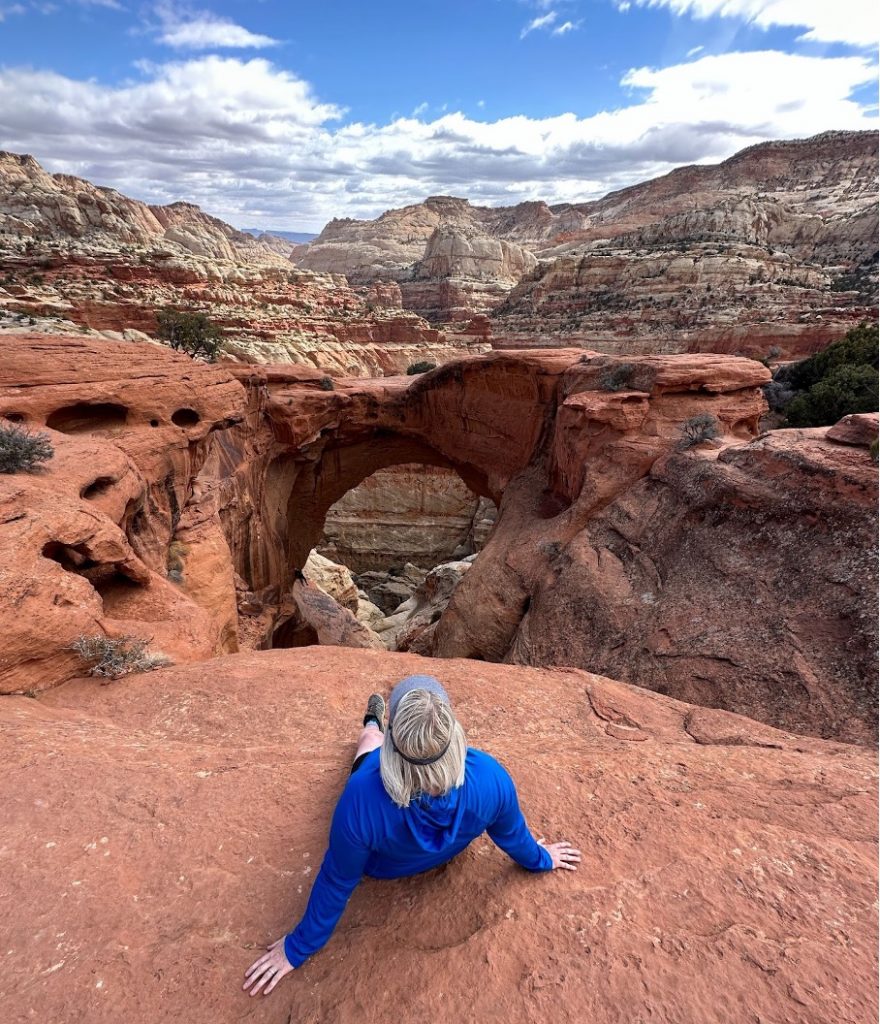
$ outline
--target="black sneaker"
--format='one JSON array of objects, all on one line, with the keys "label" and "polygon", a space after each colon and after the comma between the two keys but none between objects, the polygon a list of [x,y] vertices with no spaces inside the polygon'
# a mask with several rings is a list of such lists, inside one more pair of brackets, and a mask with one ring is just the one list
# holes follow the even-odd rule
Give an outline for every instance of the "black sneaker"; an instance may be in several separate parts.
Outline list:
[{"label": "black sneaker", "polygon": [[384,731],[384,721],[386,710],[385,700],[380,693],[372,693],[368,700],[366,711],[363,721],[364,726],[373,721],[383,733]]}]

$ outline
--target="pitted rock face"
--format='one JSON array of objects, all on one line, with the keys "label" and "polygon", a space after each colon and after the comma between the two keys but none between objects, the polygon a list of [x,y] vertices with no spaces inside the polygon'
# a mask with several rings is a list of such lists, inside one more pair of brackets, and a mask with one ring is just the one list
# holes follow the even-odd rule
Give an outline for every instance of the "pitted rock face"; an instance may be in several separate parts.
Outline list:
[{"label": "pitted rock face", "polygon": [[[745,1016],[810,1024],[867,1024],[876,1019],[876,763],[867,750],[793,736],[723,712],[700,709],[590,674],[311,647],[229,657],[102,686],[77,680],[35,700],[17,697],[0,700],[2,874],[12,899],[4,909],[3,989],[5,1019],[24,1021],[35,1006],[47,1020],[70,1020],[71,1008],[94,1024],[257,1020],[416,1024],[430,1019],[526,1022],[708,1021],[741,1024]],[[585,858],[577,871],[534,876],[518,868],[483,836],[446,867],[410,879],[361,882],[326,948],[259,1002],[241,991],[243,972],[268,944],[296,925],[323,857],[331,811],[346,779],[367,695],[416,672],[440,677],[472,744],[501,759],[514,778],[527,821],[537,836],[577,843]]]},{"label": "pitted rock face", "polygon": [[[11,417],[30,429],[46,432],[56,453],[40,472],[0,476],[0,537],[7,556],[1,583],[4,652],[0,661],[0,692],[39,690],[86,669],[69,648],[79,635],[135,635],[176,660],[185,661],[236,648],[232,568],[216,515],[199,508],[195,480],[209,447],[211,434],[244,418],[245,390],[224,372],[154,346],[99,343],[80,338],[23,338],[5,341],[0,366],[0,417]],[[174,581],[178,559],[186,572],[193,597]]]},{"label": "pitted rock face", "polygon": [[[780,431],[755,439],[768,371],[756,361],[713,355],[634,357],[625,361],[575,350],[504,353],[454,363],[414,378],[337,379],[328,391],[318,371],[206,367],[152,346],[42,338],[7,345],[0,413],[22,416],[30,426],[53,425],[57,455],[45,474],[6,476],[0,483],[8,513],[0,526],[14,555],[1,608],[8,643],[1,677],[6,691],[47,688],[75,673],[69,644],[84,631],[148,636],[181,659],[236,649],[241,628],[250,647],[309,642],[380,646],[352,612],[297,595],[293,577],[321,537],[328,509],[376,469],[415,462],[454,470],[474,493],[493,499],[500,511],[489,539],[445,609],[400,641],[438,656],[595,667],[633,682],[805,732],[869,742],[877,705],[869,630],[876,598],[873,546],[877,472],[867,448],[828,440],[828,431]],[[718,439],[682,452],[683,424],[699,414],[715,417]],[[51,600],[62,585],[75,590],[69,600]],[[35,365],[34,387],[17,387]]]}]

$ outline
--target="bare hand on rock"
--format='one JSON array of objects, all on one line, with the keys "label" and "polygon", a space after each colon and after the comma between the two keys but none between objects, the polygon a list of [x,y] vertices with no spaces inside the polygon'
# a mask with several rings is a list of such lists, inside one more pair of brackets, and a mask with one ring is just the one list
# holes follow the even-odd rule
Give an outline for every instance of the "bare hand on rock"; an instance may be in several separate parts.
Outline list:
[{"label": "bare hand on rock", "polygon": [[268,995],[285,975],[292,972],[294,968],[290,964],[284,952],[284,937],[267,947],[268,951],[255,961],[245,973],[246,980],[243,986],[244,991],[250,989],[249,995],[256,996],[265,984],[264,995]]},{"label": "bare hand on rock", "polygon": [[546,849],[551,857],[553,870],[559,869],[576,870],[576,864],[581,861],[581,852],[566,841],[561,841],[554,843],[548,844],[542,839],[537,842]]}]

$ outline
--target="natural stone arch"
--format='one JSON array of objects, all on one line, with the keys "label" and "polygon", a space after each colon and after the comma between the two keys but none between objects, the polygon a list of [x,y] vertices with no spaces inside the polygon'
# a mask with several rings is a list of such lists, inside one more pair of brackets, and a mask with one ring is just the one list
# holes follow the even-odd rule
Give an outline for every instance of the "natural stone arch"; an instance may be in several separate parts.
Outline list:
[{"label": "natural stone arch", "polygon": [[728,437],[750,437],[754,420],[765,406],[759,385],[768,377],[766,369],[753,361],[723,357],[636,357],[639,389],[608,391],[602,381],[619,359],[580,351],[556,350],[551,352],[499,353],[443,366],[414,380],[337,380],[331,390],[299,368],[269,371],[260,410],[266,430],[258,447],[265,453],[266,487],[245,537],[252,555],[271,542],[270,573],[244,577],[271,604],[288,590],[292,569],[300,567],[321,536],[327,511],[340,497],[378,469],[413,462],[453,468],[475,493],[492,498],[499,510],[496,528],[436,627],[431,652],[443,656],[505,660],[536,593],[553,585],[555,559],[607,503],[650,472],[655,462],[677,447],[682,423],[697,412],[712,412]]},{"label": "natural stone arch", "polygon": [[573,352],[558,352],[540,357],[500,355],[443,366],[414,380],[338,382],[334,390],[326,390],[297,370],[275,373],[265,412],[271,435],[271,458],[267,461],[261,507],[262,549],[265,556],[267,538],[275,553],[270,559],[249,557],[245,575],[256,590],[274,584],[283,589],[289,584],[290,569],[300,567],[321,537],[327,512],[341,497],[379,469],[412,462],[452,469],[477,496],[491,499],[499,507],[507,484],[530,464],[553,416],[558,378],[578,356]]}]

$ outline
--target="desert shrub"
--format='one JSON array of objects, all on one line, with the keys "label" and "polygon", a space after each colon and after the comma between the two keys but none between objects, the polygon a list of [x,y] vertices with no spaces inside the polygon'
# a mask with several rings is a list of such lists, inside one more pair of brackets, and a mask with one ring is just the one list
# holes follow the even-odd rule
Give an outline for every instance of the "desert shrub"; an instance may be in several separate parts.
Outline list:
[{"label": "desert shrub", "polygon": [[765,396],[773,412],[785,412],[787,418],[781,426],[815,426],[830,425],[849,413],[872,411],[878,409],[878,342],[876,326],[865,323],[851,329],[845,336],[809,358],[779,367],[770,382],[764,386]]},{"label": "desert shrub", "polygon": [[706,441],[719,437],[721,433],[719,421],[713,414],[706,412],[698,414],[684,422],[680,427],[682,436],[679,447],[683,449],[688,449]]},{"label": "desert shrub", "polygon": [[335,387],[334,381],[328,376],[324,376],[318,381],[318,385],[321,390],[328,391],[333,391]]},{"label": "desert shrub", "polygon": [[866,323],[850,330],[841,340],[832,343],[823,350],[808,358],[783,368],[780,375],[797,391],[807,390],[827,377],[835,370],[844,366],[871,366],[878,369],[878,335],[876,326],[870,326]]},{"label": "desert shrub", "polygon": [[633,364],[623,363],[611,366],[604,371],[599,380],[599,385],[602,390],[613,392],[624,390],[632,386],[633,378],[636,368]]},{"label": "desert shrub", "polygon": [[47,434],[41,432],[35,433],[24,427],[0,422],[0,473],[33,472],[43,463],[52,458],[54,450]]},{"label": "desert shrub", "polygon": [[412,364],[406,370],[407,375],[418,375],[429,371],[435,369],[437,365],[435,362],[427,361],[419,361]]},{"label": "desert shrub", "polygon": [[204,313],[183,311],[166,308],[157,312],[157,337],[167,341],[173,349],[185,352],[194,357],[201,357],[208,361],[213,361],[219,352],[221,343],[221,331]]},{"label": "desert shrub", "polygon": [[796,393],[785,381],[774,378],[763,386],[764,395],[771,410],[775,412],[780,412],[784,410],[794,397]]},{"label": "desert shrub", "polygon": [[99,635],[88,637],[81,634],[70,647],[82,660],[90,665],[89,675],[115,679],[128,674],[150,671],[170,663],[170,659],[160,652],[151,652],[147,649],[150,641],[128,635],[116,638]]},{"label": "desert shrub", "polygon": [[796,395],[786,407],[786,426],[805,427],[832,425],[844,416],[853,413],[877,411],[880,400],[878,393],[878,370],[868,365],[855,366],[843,366],[838,367],[804,393]]}]

